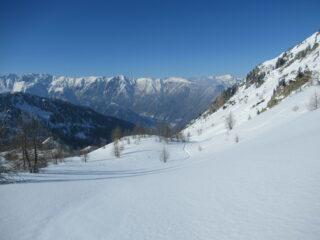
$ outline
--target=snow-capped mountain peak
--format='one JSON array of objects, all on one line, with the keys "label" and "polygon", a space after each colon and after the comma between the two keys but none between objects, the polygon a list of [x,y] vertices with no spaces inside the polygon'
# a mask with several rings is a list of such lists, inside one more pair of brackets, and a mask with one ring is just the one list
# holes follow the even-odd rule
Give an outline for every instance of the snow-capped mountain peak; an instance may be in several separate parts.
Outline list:
[{"label": "snow-capped mountain peak", "polygon": [[[164,121],[170,124],[182,126],[198,115],[202,111],[209,107],[215,97],[223,90],[233,84],[233,79],[229,74],[228,81],[212,77],[194,80],[179,77],[157,78],[130,78],[122,75],[111,77],[94,76],[80,77],[54,76],[46,74],[30,74],[19,77],[13,75],[0,77],[0,92],[24,92],[45,97],[61,99],[76,104],[90,107],[99,112],[105,114],[119,118],[146,126],[155,126],[158,121]],[[190,104],[198,102],[198,107],[190,110]],[[122,108],[117,110],[111,103],[114,103]]]}]

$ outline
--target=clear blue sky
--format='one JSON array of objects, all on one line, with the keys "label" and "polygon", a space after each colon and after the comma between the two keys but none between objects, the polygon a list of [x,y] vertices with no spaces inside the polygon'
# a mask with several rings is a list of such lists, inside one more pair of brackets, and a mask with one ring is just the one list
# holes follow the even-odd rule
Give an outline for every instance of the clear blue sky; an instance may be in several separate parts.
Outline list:
[{"label": "clear blue sky", "polygon": [[84,1],[14,0],[0,0],[0,74],[48,73],[58,75],[80,76],[85,75],[102,75],[109,76],[123,74],[132,77],[150,76],[148,77],[219,75],[229,73],[239,76],[243,76],[256,65],[275,56],[309,36],[320,28],[320,0],[290,1],[201,1],[147,0],[143,1],[127,0]]}]

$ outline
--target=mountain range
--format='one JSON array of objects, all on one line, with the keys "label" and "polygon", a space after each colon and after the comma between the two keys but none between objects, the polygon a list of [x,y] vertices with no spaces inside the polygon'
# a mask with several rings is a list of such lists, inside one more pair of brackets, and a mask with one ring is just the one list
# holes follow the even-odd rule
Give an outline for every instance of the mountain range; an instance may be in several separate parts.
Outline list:
[{"label": "mountain range", "polygon": [[173,127],[178,126],[183,126],[196,117],[208,108],[219,94],[225,89],[242,80],[231,75],[215,76],[191,78],[182,78],[172,77],[160,79],[161,78],[138,78],[134,79],[123,76],[109,77],[78,77],[54,76],[47,74],[30,74],[19,76],[12,74],[0,77],[0,93],[11,92],[21,92],[49,98],[60,99],[78,105],[89,107],[102,114],[115,117],[120,119],[134,123],[138,123],[145,127],[153,127],[160,123],[164,123],[169,124]]}]

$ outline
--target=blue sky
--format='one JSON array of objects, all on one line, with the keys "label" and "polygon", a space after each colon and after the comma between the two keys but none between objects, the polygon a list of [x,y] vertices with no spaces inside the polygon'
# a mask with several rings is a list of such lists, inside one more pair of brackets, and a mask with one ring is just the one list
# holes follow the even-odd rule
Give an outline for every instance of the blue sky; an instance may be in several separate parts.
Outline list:
[{"label": "blue sky", "polygon": [[123,74],[132,77],[146,77],[222,75],[228,73],[238,76],[245,76],[247,72],[260,63],[274,57],[309,36],[320,28],[320,1],[280,1],[176,1],[158,0],[138,1],[133,0],[97,1],[68,1],[30,0],[26,1],[0,0],[0,74],[48,73],[56,75],[80,76],[87,75],[100,75],[109,76]]}]

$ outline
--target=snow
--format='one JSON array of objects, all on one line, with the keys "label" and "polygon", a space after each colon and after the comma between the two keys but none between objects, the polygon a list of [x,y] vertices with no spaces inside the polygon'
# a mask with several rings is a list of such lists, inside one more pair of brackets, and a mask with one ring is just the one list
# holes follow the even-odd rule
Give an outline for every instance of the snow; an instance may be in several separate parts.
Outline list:
[{"label": "snow", "polygon": [[49,137],[43,141],[42,144],[50,144],[54,142],[54,139],[51,137]]},{"label": "snow", "polygon": [[[238,126],[227,134],[226,130],[217,126],[216,132],[206,128],[201,136],[193,136],[190,143],[159,143],[156,136],[140,140],[131,138],[130,146],[123,139],[124,151],[119,159],[113,157],[111,144],[90,153],[88,163],[83,163],[79,157],[69,158],[65,163],[50,166],[38,174],[21,174],[22,182],[0,186],[1,197],[0,204],[1,217],[0,222],[0,229],[3,239],[169,239],[318,239],[320,232],[320,165],[317,148],[320,134],[320,111],[307,112],[305,104],[307,98],[314,88],[309,88],[285,100],[277,106],[249,121]],[[169,161],[165,163],[160,161],[159,157],[164,145],[170,153]],[[235,133],[239,134],[240,142],[235,144],[233,137]],[[299,111],[293,111],[292,106],[299,103]],[[200,145],[204,150],[198,151]]]},{"label": "snow", "polygon": [[136,79],[136,87],[140,93],[149,94],[155,93],[159,93],[161,90],[162,85],[162,81],[160,79],[144,78],[140,78]]},{"label": "snow", "polygon": [[[38,174],[21,173],[16,178],[21,180],[14,184],[0,185],[0,232],[3,239],[33,240],[66,239],[119,239],[123,240],[158,239],[217,239],[240,240],[257,239],[261,240],[298,239],[318,240],[320,235],[320,165],[318,148],[320,132],[320,109],[313,111],[307,110],[310,98],[315,91],[320,93],[320,87],[315,85],[306,85],[286,98],[274,107],[258,115],[257,111],[265,107],[280,79],[284,77],[288,82],[296,73],[298,68],[306,69],[306,65],[314,71],[318,70],[319,60],[313,60],[318,48],[314,52],[284,68],[274,69],[275,59],[266,62],[258,67],[267,72],[265,81],[258,89],[253,85],[247,88],[243,85],[230,100],[234,102],[212,114],[198,118],[184,130],[184,134],[191,133],[191,140],[187,143],[171,142],[167,144],[152,136],[144,139],[130,138],[131,145],[124,139],[119,143],[125,147],[119,159],[112,155],[113,145],[111,144],[90,153],[86,163],[81,161],[81,157],[73,157],[58,165],[51,165]],[[236,122],[234,129],[228,131],[225,126],[225,117],[231,112],[235,116]],[[316,34],[312,36],[290,51],[294,53],[304,49],[307,44],[316,40]],[[165,147],[171,156],[166,164],[160,161],[161,152]],[[238,136],[239,142],[235,141]]]},{"label": "snow", "polygon": [[163,81],[166,83],[179,83],[190,84],[190,83],[187,79],[176,77],[168,77],[170,78],[167,78]]},{"label": "snow", "polygon": [[228,74],[224,75],[218,76],[216,76],[216,80],[217,79],[224,82],[230,82],[234,81],[234,77],[232,75]]},{"label": "snow", "polygon": [[25,112],[31,113],[35,116],[37,116],[43,119],[49,119],[51,117],[52,113],[53,112],[46,111],[39,108],[31,105],[25,102],[21,103],[15,104],[17,105],[15,106]]},{"label": "snow", "polygon": [[12,91],[15,92],[20,92],[24,90],[25,86],[25,82],[21,81],[22,82],[16,82],[14,83]]}]

